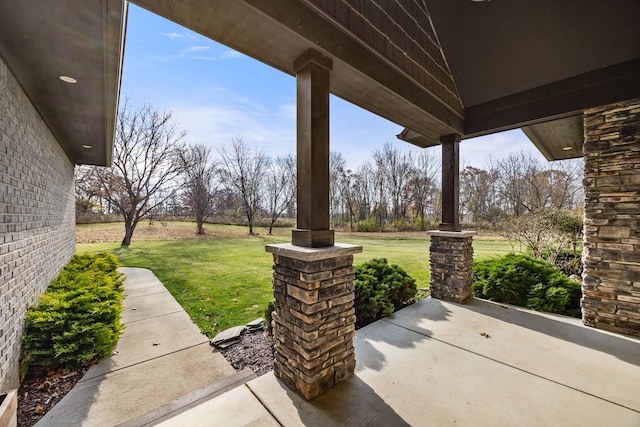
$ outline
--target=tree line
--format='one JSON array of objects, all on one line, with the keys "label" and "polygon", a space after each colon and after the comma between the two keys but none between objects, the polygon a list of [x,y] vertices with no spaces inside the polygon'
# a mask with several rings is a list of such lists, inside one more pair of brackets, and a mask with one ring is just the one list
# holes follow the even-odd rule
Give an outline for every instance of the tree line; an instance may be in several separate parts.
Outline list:
[{"label": "tree line", "polygon": [[[76,167],[76,208],[79,215],[117,214],[124,220],[125,232],[122,244],[129,245],[136,226],[142,219],[170,216],[194,218],[199,234],[204,233],[203,224],[207,222],[234,222],[248,225],[251,235],[257,222],[269,226],[269,232],[284,217],[291,225],[296,212],[296,162],[293,154],[272,158],[263,150],[251,147],[239,136],[216,148],[185,142],[186,133],[179,129],[170,112],[161,112],[148,105],[135,109],[125,102],[118,115],[111,168],[84,166]],[[388,143],[371,153],[370,159],[354,169],[347,168],[344,156],[337,152],[330,152],[330,211],[332,228],[358,231],[405,230],[409,229],[424,230],[439,222],[441,198],[440,189],[440,158],[427,150],[404,152],[392,144]],[[460,203],[463,220],[476,223],[491,223],[500,218],[521,216],[528,213],[557,209],[571,210],[581,206],[581,169],[576,162],[543,163],[522,152],[488,163],[486,170],[467,166],[460,173]]]}]

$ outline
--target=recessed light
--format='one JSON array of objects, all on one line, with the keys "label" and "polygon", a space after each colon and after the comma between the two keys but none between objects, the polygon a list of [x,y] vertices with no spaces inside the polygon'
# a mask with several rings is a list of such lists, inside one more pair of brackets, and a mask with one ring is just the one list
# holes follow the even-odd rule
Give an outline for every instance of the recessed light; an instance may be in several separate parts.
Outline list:
[{"label": "recessed light", "polygon": [[82,148],[86,149],[90,149],[93,147],[90,145],[82,145]]},{"label": "recessed light", "polygon": [[73,84],[77,83],[77,80],[69,76],[62,75],[58,78],[64,82],[68,83]]},{"label": "recessed light", "polygon": [[568,147],[563,147],[563,151],[569,151],[573,149],[573,147],[567,146]]}]

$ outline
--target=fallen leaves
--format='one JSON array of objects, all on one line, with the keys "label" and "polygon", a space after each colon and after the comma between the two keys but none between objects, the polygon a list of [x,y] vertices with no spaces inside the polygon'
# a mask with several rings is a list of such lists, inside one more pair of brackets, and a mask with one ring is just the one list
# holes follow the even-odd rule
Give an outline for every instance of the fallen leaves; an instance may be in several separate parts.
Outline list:
[{"label": "fallen leaves", "polygon": [[82,366],[75,370],[67,371],[61,369],[56,370],[33,372],[29,372],[21,384],[18,395],[18,425],[26,427],[32,426],[65,396],[82,377],[88,369],[88,366]]}]

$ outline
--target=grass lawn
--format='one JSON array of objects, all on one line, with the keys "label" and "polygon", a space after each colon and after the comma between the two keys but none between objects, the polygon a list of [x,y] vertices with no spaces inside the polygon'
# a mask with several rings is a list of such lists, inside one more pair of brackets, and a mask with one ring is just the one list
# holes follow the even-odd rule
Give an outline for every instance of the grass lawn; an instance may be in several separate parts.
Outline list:
[{"label": "grass lawn", "polygon": [[[77,253],[111,252],[117,256],[123,266],[149,268],[155,273],[204,333],[211,337],[220,331],[233,326],[244,324],[262,315],[268,302],[272,300],[271,276],[272,272],[272,255],[265,251],[265,245],[290,241],[290,229],[274,229],[274,236],[268,236],[266,229],[257,228],[258,236],[248,236],[245,227],[210,225],[206,226],[207,236],[203,238],[194,236],[195,225],[191,223],[176,223],[169,226],[156,224],[150,226],[143,224],[134,233],[132,244],[127,248],[118,244],[122,225],[113,224],[77,226],[78,241],[93,241],[97,235],[103,240],[109,240],[106,230],[112,227],[114,236],[111,243],[77,243]],[[418,287],[428,287],[429,280],[428,263],[428,238],[417,233],[409,233],[406,238],[398,237],[398,233],[360,236],[352,234],[335,233],[337,242],[363,245],[363,253],[355,255],[355,265],[360,264],[371,258],[387,258],[390,263],[398,264],[417,280]],[[504,254],[512,250],[507,241],[500,238],[479,237],[474,239],[475,259]],[[154,235],[148,240],[135,240],[138,235],[142,237]],[[161,240],[163,235],[176,240]]]}]

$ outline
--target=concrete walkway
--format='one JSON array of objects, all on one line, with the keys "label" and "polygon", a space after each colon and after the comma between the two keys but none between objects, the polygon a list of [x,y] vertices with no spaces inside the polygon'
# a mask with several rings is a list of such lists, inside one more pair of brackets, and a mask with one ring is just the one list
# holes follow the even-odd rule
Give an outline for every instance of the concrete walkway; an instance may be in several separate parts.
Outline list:
[{"label": "concrete walkway", "polygon": [[640,341],[585,327],[576,319],[539,313],[478,300],[466,305],[457,305],[428,298],[393,315],[357,331],[355,342],[357,364],[356,375],[310,402],[306,402],[283,385],[270,373],[159,424],[163,426],[410,426],[640,426]]},{"label": "concrete walkway", "polygon": [[[136,268],[121,268],[126,275],[124,309],[122,317],[125,329],[112,356],[91,367],[82,380],[36,425],[41,426],[114,426],[163,407],[168,411],[178,411],[185,405],[184,396],[190,397],[190,401],[205,401],[208,395],[220,388],[211,386],[221,382],[228,387],[238,375],[220,353],[214,352],[208,341],[186,313],[150,270]],[[182,405],[174,404],[182,398]]]}]

